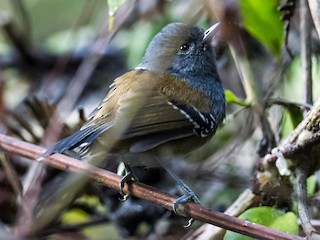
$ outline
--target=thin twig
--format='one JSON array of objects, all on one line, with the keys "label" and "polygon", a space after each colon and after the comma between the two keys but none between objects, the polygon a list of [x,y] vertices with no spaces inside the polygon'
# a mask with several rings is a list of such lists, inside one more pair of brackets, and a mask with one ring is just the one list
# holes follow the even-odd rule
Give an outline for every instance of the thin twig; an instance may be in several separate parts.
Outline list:
[{"label": "thin twig", "polygon": [[[313,133],[309,140],[307,138],[306,144],[302,143],[302,146],[303,145],[307,145],[309,141],[318,141],[319,136],[320,118],[320,98],[319,98],[307,116],[295,129],[279,146],[284,149],[282,152],[285,155],[287,151],[290,156],[290,150],[286,150],[285,148],[290,148],[293,142],[294,143],[301,144],[298,140],[300,135],[305,130],[314,132]],[[314,131],[317,130],[319,131]]]},{"label": "thin twig", "polygon": [[[299,216],[304,233],[309,237],[316,234],[316,230],[315,229],[312,225],[310,221],[310,218],[307,205],[307,183],[306,185],[307,179],[307,174],[305,169],[301,166],[296,169],[297,184],[296,188],[298,204],[298,210]],[[319,239],[319,234],[318,237]]]},{"label": "thin twig", "polygon": [[[320,143],[320,131],[313,133],[310,138],[301,143],[291,143],[281,144],[277,147],[278,149],[284,157],[285,158],[289,159],[294,158],[294,156],[303,152]],[[264,162],[269,163],[267,164],[274,163],[277,159],[278,158],[277,154],[269,154],[264,157]]]},{"label": "thin twig", "polygon": [[9,2],[11,3],[13,8],[15,11],[15,16],[19,16],[20,18],[20,20],[23,25],[20,29],[22,39],[26,42],[26,46],[30,46],[31,40],[31,25],[29,15],[26,10],[25,3],[25,1],[19,0],[13,0]]},{"label": "thin twig", "polygon": [[13,45],[19,53],[27,62],[32,63],[34,62],[33,56],[30,52],[30,47],[25,40],[25,38],[20,34],[22,33],[18,32],[15,25],[10,17],[5,15],[6,14],[1,13],[0,20],[0,26],[4,33],[7,39],[12,42]]},{"label": "thin twig", "polygon": [[302,79],[303,87],[303,98],[306,103],[311,105],[313,104],[312,83],[312,73],[311,50],[311,20],[309,8],[307,0],[300,0],[300,26],[301,38],[300,42],[301,50]]},{"label": "thin twig", "polygon": [[[190,202],[185,205],[191,217],[197,220],[208,223],[233,231],[249,236],[265,240],[277,239],[300,240],[305,239],[301,237],[292,235],[257,224],[235,218]],[[85,174],[92,179],[108,187],[115,189],[119,189],[120,176],[108,171],[92,166],[87,163],[59,154],[55,154],[44,160],[49,165],[56,168],[67,171]],[[125,183],[124,192],[145,200],[149,201],[168,209],[172,211],[172,206],[177,196],[161,192],[157,189],[141,183],[135,182],[129,185]],[[45,149],[39,146],[24,142],[8,136],[0,134],[0,148],[8,152],[20,155],[33,160],[38,158],[38,157]]]},{"label": "thin twig", "polygon": [[270,98],[266,99],[266,103],[267,107],[269,107],[275,104],[288,108],[293,107],[298,107],[302,109],[307,109],[309,111],[312,107],[312,105],[306,103],[300,102],[292,101],[285,99],[279,98],[280,97],[276,98]]},{"label": "thin twig", "polygon": [[6,174],[6,176],[12,188],[16,195],[20,198],[22,194],[22,186],[18,176],[11,163],[4,154],[0,152],[0,164],[5,172]]},{"label": "thin twig", "polygon": [[317,0],[308,0],[309,6],[310,11],[312,16],[313,22],[315,26],[315,28],[318,34],[319,39],[320,37],[320,2]]},{"label": "thin twig", "polygon": [[253,73],[252,73],[249,61],[245,54],[245,50],[244,45],[240,36],[238,36],[237,45],[233,43],[229,44],[230,51],[235,62],[236,67],[244,88],[246,96],[246,101],[251,105],[251,109],[253,110],[260,122],[261,128],[263,134],[258,151],[259,156],[263,156],[271,150],[276,144],[275,137],[269,121],[265,111],[264,105],[264,101],[262,97],[261,90],[254,79]]},{"label": "thin twig", "polygon": [[[86,1],[83,5],[80,13],[77,20],[74,25],[74,26],[71,27],[70,35],[69,33],[67,40],[67,45],[72,44],[74,44],[75,34],[76,30],[77,32],[81,26],[84,26],[89,24],[90,17],[95,14],[93,12],[98,2],[96,1]],[[72,60],[73,57],[71,53],[67,55],[62,56],[64,57],[59,57],[55,59],[54,67],[51,70],[48,77],[45,80],[44,85],[48,85],[52,80],[52,76],[56,77],[58,75],[62,75],[65,71]],[[103,36],[106,34],[101,34],[102,37],[110,37],[108,36]],[[77,46],[74,46],[74,49],[77,49]]]}]

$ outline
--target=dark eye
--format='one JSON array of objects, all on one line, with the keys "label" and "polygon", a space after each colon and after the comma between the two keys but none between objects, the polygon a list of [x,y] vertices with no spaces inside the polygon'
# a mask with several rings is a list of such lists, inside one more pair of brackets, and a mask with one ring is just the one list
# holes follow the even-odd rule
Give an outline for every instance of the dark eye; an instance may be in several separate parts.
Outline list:
[{"label": "dark eye", "polygon": [[188,51],[190,47],[188,43],[187,45],[186,43],[182,45],[181,44],[180,49],[182,51]]}]

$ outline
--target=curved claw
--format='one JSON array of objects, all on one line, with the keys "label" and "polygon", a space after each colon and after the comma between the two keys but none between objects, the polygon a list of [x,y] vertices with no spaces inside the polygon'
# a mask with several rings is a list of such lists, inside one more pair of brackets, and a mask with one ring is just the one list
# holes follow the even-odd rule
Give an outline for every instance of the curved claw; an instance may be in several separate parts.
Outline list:
[{"label": "curved claw", "polygon": [[[175,214],[180,215],[186,217],[184,214],[179,212],[178,209],[178,205],[180,204],[184,204],[188,202],[189,200],[193,200],[196,203],[200,205],[202,204],[200,202],[196,195],[192,192],[184,195],[180,197],[173,202],[173,210]],[[191,217],[188,221],[187,225],[183,226],[186,228],[190,227],[194,221],[193,217],[192,219]]]},{"label": "curved claw", "polygon": [[193,200],[193,202],[195,202],[197,204],[201,205],[201,203],[196,195],[192,192],[193,193],[189,193],[182,196],[178,198],[173,202],[173,206],[172,206],[174,213],[176,213],[178,215],[182,215],[182,214],[178,212],[178,205],[180,204],[184,204],[188,202],[189,200]]},{"label": "curved claw", "polygon": [[124,177],[120,180],[119,185],[119,194],[122,195],[118,198],[119,200],[119,201],[123,202],[127,200],[129,198],[129,194],[127,194],[123,191],[124,183],[128,181],[129,180],[125,177]]},{"label": "curved claw", "polygon": [[125,192],[120,192],[119,190],[119,192],[121,196],[117,198],[119,199],[119,201],[123,202],[127,200],[128,199],[130,195],[128,194],[123,193]]},{"label": "curved claw", "polygon": [[122,196],[118,199],[123,202],[127,200],[129,198],[130,194],[128,193],[129,194],[124,193],[123,189],[124,187],[124,183],[128,182],[129,181],[138,181],[138,179],[134,173],[129,166],[126,166],[126,170],[125,168],[126,173],[125,176],[122,177],[119,183],[119,194]]},{"label": "curved claw", "polygon": [[177,210],[178,206],[178,203],[175,201],[174,200],[172,207],[173,211],[176,215],[180,215]]},{"label": "curved claw", "polygon": [[193,224],[194,220],[195,219],[191,218],[187,221],[189,222],[185,225],[183,226],[186,228],[188,228]]}]

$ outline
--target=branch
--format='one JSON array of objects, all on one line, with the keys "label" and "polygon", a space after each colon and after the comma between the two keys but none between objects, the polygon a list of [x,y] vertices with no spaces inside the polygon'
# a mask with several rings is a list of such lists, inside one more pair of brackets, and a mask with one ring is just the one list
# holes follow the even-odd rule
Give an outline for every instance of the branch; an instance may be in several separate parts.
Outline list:
[{"label": "branch", "polygon": [[28,43],[25,45],[30,45],[31,41],[31,34],[32,30],[31,27],[30,18],[26,9],[25,2],[20,0],[14,0],[9,2],[12,4],[12,8],[13,8],[15,12],[13,14],[18,17],[21,23],[23,24],[20,29],[21,34],[21,39],[22,39]]},{"label": "branch", "polygon": [[275,151],[271,154],[265,155],[263,162],[270,164],[275,162],[278,158],[279,152],[286,158],[292,158],[297,155],[302,153],[316,145],[320,143],[320,97],[306,117],[287,138],[282,141],[277,148],[278,152]]},{"label": "branch", "polygon": [[[224,213],[233,216],[238,216],[249,208],[253,207],[253,205],[257,204],[259,201],[260,203],[259,198],[257,195],[253,194],[251,190],[250,189],[246,189],[243,193],[241,193],[238,197],[232,204]],[[225,229],[220,228],[216,226],[209,224],[203,224],[203,225],[198,228],[198,229],[194,231],[188,239],[189,240],[193,240],[193,239],[197,240],[216,239],[220,239],[225,233]]]},{"label": "branch", "polygon": [[298,209],[299,217],[301,221],[301,225],[305,234],[308,236],[308,239],[318,239],[319,235],[316,230],[312,225],[311,223],[307,205],[307,175],[305,170],[307,169],[303,168],[297,168],[296,170],[297,184],[296,188],[298,204]]},{"label": "branch", "polygon": [[295,185],[293,180],[296,176],[298,182],[296,189],[299,206],[299,213],[303,227],[307,235],[311,235],[312,239],[319,237],[310,224],[310,220],[308,214],[305,204],[306,200],[306,177],[319,169],[319,165],[318,161],[320,153],[317,149],[320,143],[320,99],[318,99],[303,121],[298,125],[294,131],[275,148],[273,149],[271,154],[266,155],[258,164],[255,182],[256,183],[253,187],[256,194],[264,193],[265,195],[276,196],[281,199],[289,197],[292,193],[293,186]]},{"label": "branch", "polygon": [[[297,161],[299,155],[306,152],[311,153],[310,149],[319,144],[320,144],[320,98],[315,104],[307,116],[288,137],[273,150],[271,154],[267,154],[258,164],[257,169],[258,172],[255,180],[257,184],[253,184],[253,192],[256,194],[264,193],[265,194],[276,193],[277,189],[285,179],[278,175],[277,176],[273,176],[274,172],[278,173],[279,171],[274,171],[275,163],[279,156],[289,159],[293,161]],[[215,232],[207,225],[205,225],[192,236],[198,239],[208,239],[209,233],[211,238]],[[301,164],[310,164],[310,168],[316,171],[318,168],[311,166],[311,160],[309,163],[305,162]],[[284,191],[278,191],[283,198],[285,196]],[[300,192],[301,190],[301,184],[300,187]]]},{"label": "branch", "polygon": [[[233,231],[249,236],[265,240],[277,239],[300,240],[306,239],[301,237],[292,235],[257,224],[235,218],[190,202],[186,204],[190,217],[200,221],[208,223]],[[113,173],[93,166],[86,163],[61,154],[56,154],[47,158],[44,162],[55,168],[67,171],[85,174],[90,178],[106,186],[114,189],[118,189],[119,185],[120,176]],[[129,185],[125,183],[124,192],[129,193],[134,196],[154,203],[172,211],[172,207],[173,203],[177,197],[173,195],[162,192],[154,188],[138,182],[135,182]],[[25,142],[16,139],[2,134],[0,134],[0,148],[8,152],[19,155],[34,160],[38,158],[45,150],[44,148]]]},{"label": "branch", "polygon": [[311,18],[308,4],[307,0],[300,0],[300,19],[301,17],[300,26],[301,36],[300,40],[301,52],[302,77],[303,89],[303,95],[305,103],[310,104],[312,105],[313,101],[312,86],[312,74],[311,51]]},{"label": "branch", "polygon": [[240,35],[235,37],[238,40],[229,43],[229,48],[233,58],[245,91],[246,97],[246,101],[251,104],[251,108],[255,115],[259,120],[261,129],[263,134],[262,138],[260,141],[259,147],[257,151],[260,157],[264,156],[268,152],[276,145],[275,138],[274,134],[269,121],[266,114],[265,107],[264,108],[265,103],[263,99],[261,90],[254,78],[252,70],[250,66],[250,62],[246,55],[245,47],[241,38]]}]

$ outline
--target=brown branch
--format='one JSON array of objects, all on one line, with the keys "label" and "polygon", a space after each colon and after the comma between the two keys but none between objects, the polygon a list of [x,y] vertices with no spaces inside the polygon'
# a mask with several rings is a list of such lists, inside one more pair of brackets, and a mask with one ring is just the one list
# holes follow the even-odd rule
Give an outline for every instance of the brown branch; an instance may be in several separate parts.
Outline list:
[{"label": "brown branch", "polygon": [[[258,164],[257,169],[261,177],[256,178],[257,183],[254,187],[254,192],[256,193],[265,192],[271,185],[275,186],[282,181],[282,177],[267,178],[272,181],[278,179],[278,183],[268,181],[260,173],[269,172],[273,173],[278,172],[271,169],[274,168],[274,164],[280,155],[287,159],[291,159],[293,163],[297,165],[301,154],[307,153],[312,155],[312,151],[313,147],[318,145],[320,142],[320,99],[319,99],[314,105],[311,111],[310,110],[306,117],[287,138],[286,138],[273,150],[271,154],[267,154]],[[314,169],[315,172],[319,167],[316,162],[315,158],[310,157],[307,163],[305,162],[304,164],[309,164],[310,168],[308,169]]]},{"label": "brown branch", "polygon": [[[234,202],[228,208],[224,213],[235,217],[239,216],[242,213],[249,208],[250,208],[259,203],[260,201],[258,196],[252,193],[251,189],[247,189],[242,192]],[[220,239],[225,233],[225,229],[220,228],[216,226],[209,224],[204,224],[201,226],[192,233],[190,237],[187,238],[187,240],[192,240],[196,239],[197,240],[216,239]]]},{"label": "brown branch", "polygon": [[[233,231],[249,236],[265,240],[278,239],[302,240],[302,237],[292,235],[257,224],[235,218],[219,212],[217,212],[194,203],[188,203],[186,206],[190,216],[196,220],[208,223]],[[90,165],[84,162],[59,154],[55,154],[43,161],[53,167],[63,170],[72,172],[83,173],[92,179],[106,186],[114,189],[118,189],[119,185],[120,176],[113,173]],[[145,200],[149,201],[172,211],[172,205],[177,196],[161,192],[159,190],[141,183],[135,182],[129,185],[125,183],[124,192]],[[2,134],[0,134],[0,148],[5,151],[23,156],[30,159],[34,159],[38,158],[40,154],[44,152],[44,148],[25,142],[16,139]]]},{"label": "brown branch", "polygon": [[[320,99],[314,104],[312,109],[307,116],[296,128],[288,137],[281,142],[277,148],[280,152],[285,158],[292,158],[297,155],[302,153],[316,145],[320,143]],[[264,162],[269,164],[275,162],[278,158],[277,154],[269,154],[264,157]],[[303,135],[306,135],[309,134],[309,136],[303,137]]]},{"label": "brown branch", "polygon": [[[307,235],[310,235],[311,239],[317,239],[318,236],[311,225],[306,206],[306,177],[319,169],[319,165],[318,161],[320,153],[317,149],[320,143],[320,99],[318,99],[303,121],[299,124],[293,132],[279,144],[277,148],[273,149],[272,153],[265,156],[258,165],[254,188],[254,192],[258,194],[263,193],[266,195],[271,195],[278,196],[280,199],[289,197],[292,192],[294,183],[292,181],[290,177],[295,172],[298,183],[296,187],[297,196],[299,204],[299,212],[302,224]],[[277,166],[277,160],[279,160],[278,169]]]}]

